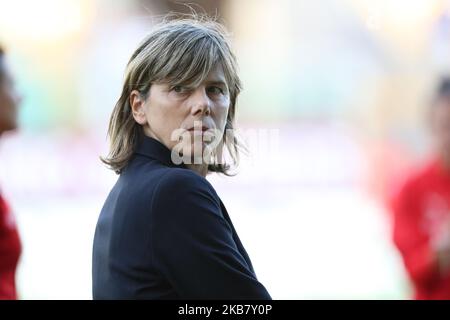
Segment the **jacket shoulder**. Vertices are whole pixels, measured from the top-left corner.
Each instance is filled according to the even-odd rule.
[[[183,201],[186,197],[191,198],[207,197],[219,204],[219,198],[213,187],[206,179],[195,172],[188,169],[176,168],[171,168],[163,173],[156,188],[155,196],[162,197],[168,197],[175,200],[174,197],[178,201]]]
[[[165,188],[174,188],[184,186],[189,187],[187,186],[193,187],[210,189],[213,192],[213,188],[209,182],[202,176],[193,171],[188,169],[178,168],[170,168],[164,172],[161,181],[160,185]]]

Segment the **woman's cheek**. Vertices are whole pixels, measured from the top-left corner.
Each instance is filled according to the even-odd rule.
[[[229,108],[228,106],[224,106],[221,111],[220,116],[221,126],[222,130],[225,126],[226,124],[227,115],[228,117]]]

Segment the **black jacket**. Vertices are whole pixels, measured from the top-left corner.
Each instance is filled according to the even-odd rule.
[[[209,182],[203,177],[182,165],[177,166],[172,163],[170,150],[156,140],[148,137],[143,137],[129,165],[125,168],[108,196],[100,214],[95,233],[93,249],[93,299],[272,299],[265,288],[257,279],[250,260],[237,234],[222,202]]]

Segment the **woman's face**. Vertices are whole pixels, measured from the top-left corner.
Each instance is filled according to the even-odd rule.
[[[18,106],[20,102],[21,98],[17,91],[16,91],[13,79],[11,75],[3,63],[0,67],[0,134],[7,131],[17,129],[18,111]]]
[[[212,70],[204,81],[198,87],[190,88],[179,86],[172,87],[168,84],[160,83],[151,85],[147,99],[143,100],[137,91],[132,92],[130,100],[135,120],[143,126],[145,134],[158,140],[171,150],[175,148],[182,151],[184,157],[187,153],[191,157],[211,152],[215,148],[211,138],[216,137],[220,139],[223,135],[230,103],[229,91],[221,65],[212,69]]]

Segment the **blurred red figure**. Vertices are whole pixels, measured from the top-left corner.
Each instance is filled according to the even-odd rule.
[[[391,204],[394,216],[393,233],[393,239],[402,256],[404,264],[415,289],[415,299],[450,299],[450,79],[443,79],[439,87],[431,106],[429,117],[430,125],[435,147],[434,155],[428,163],[411,174],[393,198]]]
[[[13,215],[5,200],[0,193],[0,299],[17,299],[17,295],[15,281],[15,275],[17,266],[21,251],[21,245],[18,232]],[[7,131],[16,129],[17,125],[17,111],[20,98],[15,89],[12,77],[6,68],[4,61],[4,52],[0,46],[0,135]]]

